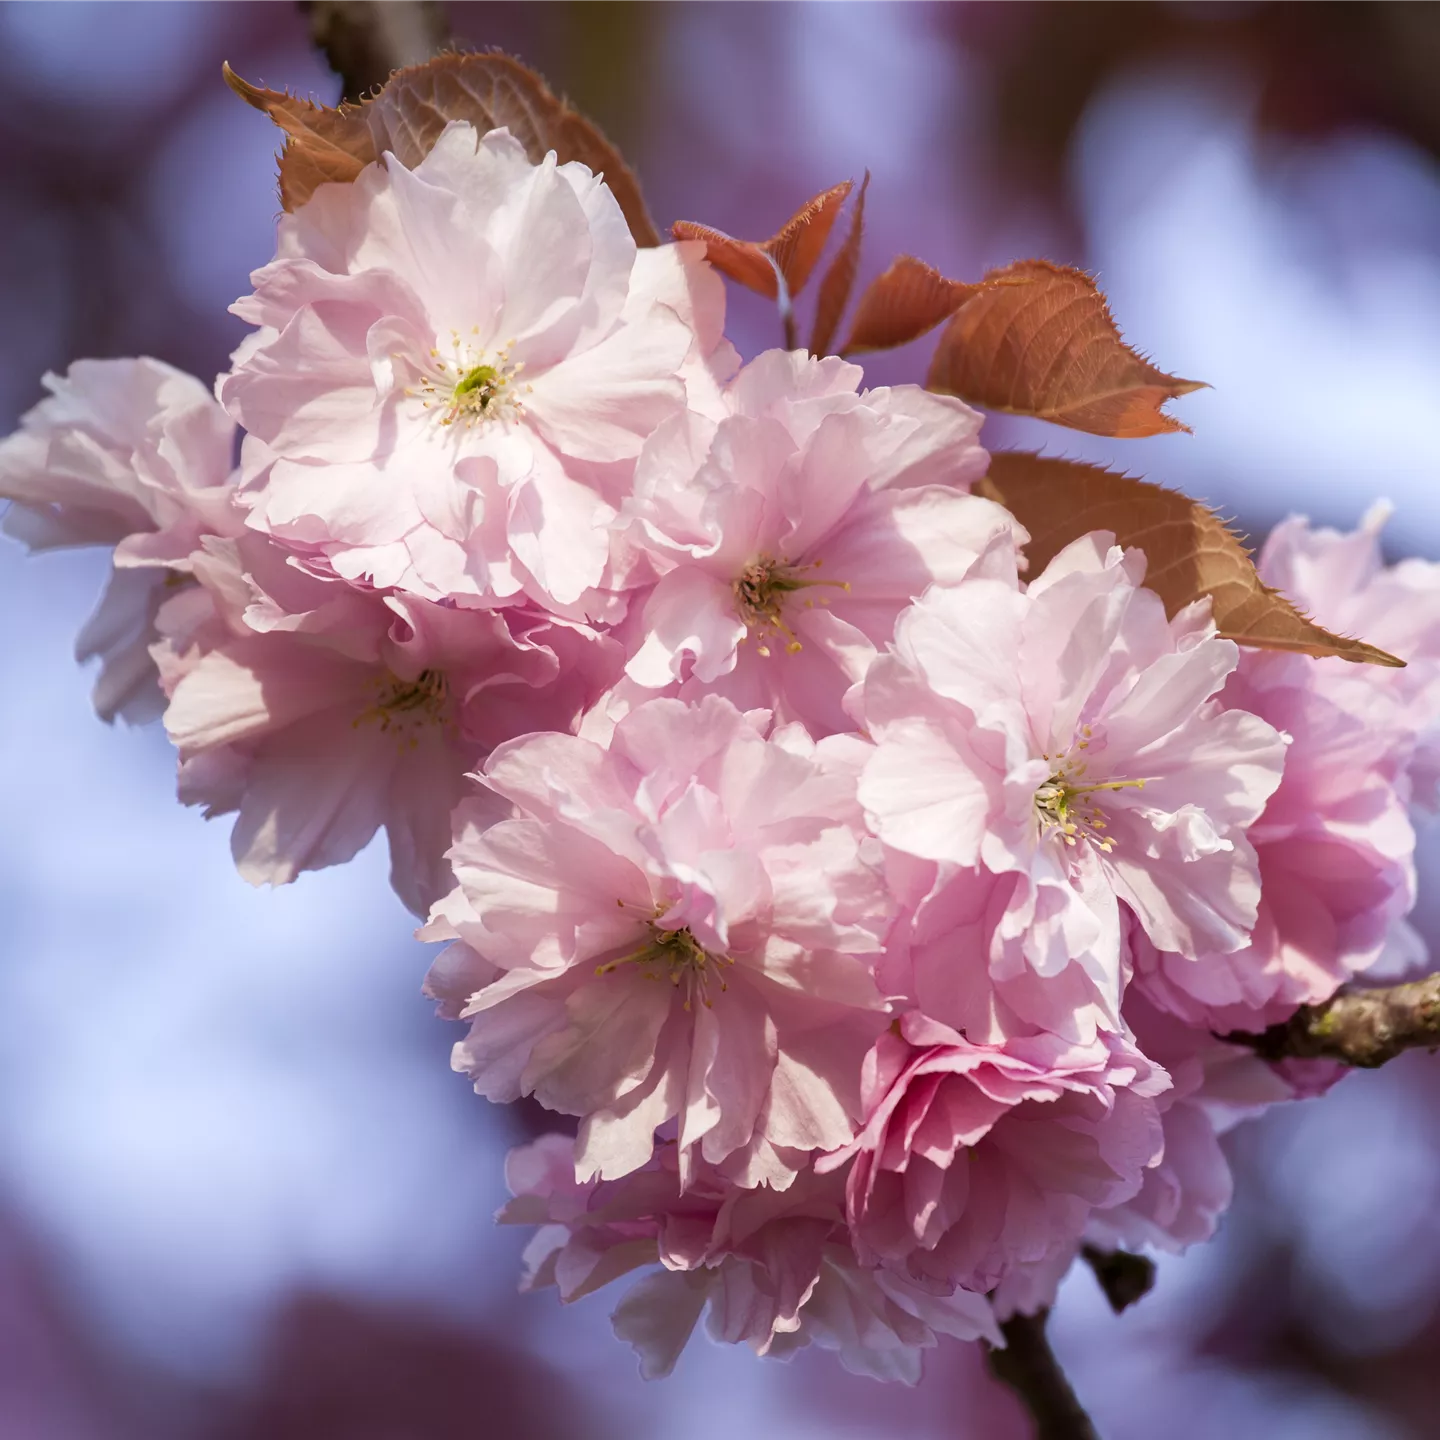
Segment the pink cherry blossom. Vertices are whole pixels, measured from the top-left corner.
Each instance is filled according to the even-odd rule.
[[[868,860],[855,793],[857,746],[847,741],[813,743],[795,727],[765,737],[769,718],[714,696],[693,705],[663,698],[640,707],[618,724],[608,748],[569,735],[534,735],[499,747],[484,766],[484,784],[517,807],[518,817],[484,830],[461,827],[452,853],[458,886],[436,909],[423,936],[456,940],[435,965],[428,985],[446,1013],[471,1022],[453,1060],[494,1101],[532,1094],[555,1111],[582,1116],[578,1154],[582,1174],[618,1178],[649,1160],[656,1128],[677,1120],[682,1177],[702,1157],[744,1185],[788,1183],[810,1151],[843,1145],[858,1118],[860,1061],[885,1019],[871,970],[891,908],[881,877]]]
[[[113,546],[113,567],[104,595],[77,640],[77,658],[102,660],[93,698],[97,710],[107,722],[118,714],[135,724],[156,717],[164,705],[149,652],[157,609],[191,567],[189,558],[205,534],[235,534],[243,525],[243,515],[234,508],[232,482],[234,427],[208,390],[197,380],[155,359],[78,360],[63,377],[47,374],[43,382],[51,394],[22,417],[19,430],[0,444],[0,495],[11,501],[3,529],[35,551],[70,546]]]
[[[844,1176],[803,1172],[787,1190],[738,1189],[705,1164],[682,1189],[674,1145],[663,1146],[643,1169],[616,1180],[576,1182],[573,1140],[551,1134],[511,1152],[505,1168],[513,1199],[499,1214],[502,1223],[540,1225],[526,1252],[525,1290],[556,1286],[563,1301],[572,1301],[644,1266],[649,1271],[626,1292],[611,1316],[617,1334],[635,1347],[646,1379],[669,1375],[704,1312],[710,1337],[723,1343],[748,1343],[757,1354],[784,1357],[811,1343],[836,1351],[846,1369],[878,1378],[917,1381],[923,1352],[942,1334],[1001,1343],[989,1306],[979,1295],[935,1296],[889,1272],[861,1267],[849,1245],[844,1221]]]
[[[1260,558],[1261,575],[1329,626],[1390,648],[1409,662],[1403,670],[1259,650],[1245,651],[1222,696],[1226,705],[1259,715],[1290,737],[1283,781],[1248,834],[1258,854],[1263,892],[1250,944],[1226,955],[1203,955],[1198,964],[1143,944],[1136,945],[1137,983],[1155,1005],[1191,1023],[1221,1031],[1257,1031],[1286,1018],[1299,1004],[1320,1002],[1386,957],[1387,968],[1403,970],[1423,957],[1423,945],[1403,921],[1415,900],[1414,837],[1406,801],[1429,808],[1433,789],[1431,747],[1440,744],[1440,567],[1414,560],[1386,569],[1380,556],[1379,533],[1389,509],[1379,504],[1352,535],[1313,529],[1297,518],[1276,527]]]
[[[1174,1253],[1211,1238],[1231,1199],[1233,1186],[1229,1165],[1219,1146],[1217,1116],[1206,1101],[1207,1066],[1228,1073],[1237,1061],[1248,1065],[1261,1105],[1281,1096],[1285,1091],[1253,1053],[1223,1044],[1206,1030],[1190,1028],[1148,1006],[1141,995],[1127,995],[1126,1015],[1145,1054],[1168,1071],[1172,1086],[1156,1098],[1163,1134],[1163,1154],[1158,1164],[1146,1169],[1137,1193],[1117,1205],[1099,1208],[1091,1215],[1086,1236],[1107,1248],[1139,1248],[1148,1244]]]
[[[769,707],[780,721],[803,720],[815,734],[851,729],[841,698],[889,641],[901,610],[931,583],[953,584],[974,571],[1014,574],[1017,528],[1008,511],[962,492],[988,462],[976,439],[980,417],[959,401],[907,387],[858,393],[860,367],[797,352],[769,351],[746,367],[725,392],[729,413],[718,421],[692,413],[667,421],[648,441],[637,467],[635,497],[624,508],[628,537],[661,575],[632,626],[634,651],[626,672],[635,685],[682,695],[724,694],[743,708]]]
[[[446,859],[453,809],[472,788],[465,778],[492,745],[536,725],[567,726],[604,680],[586,685],[587,669],[602,663],[606,642],[544,617],[450,610],[410,597],[365,592],[298,569],[264,537],[249,534],[236,541],[209,541],[193,567],[200,586],[169,601],[159,617],[165,638],[155,651],[170,702],[164,722],[180,753],[180,798],[217,813],[238,812],[231,842],[240,872],[253,883],[287,883],[300,872],[349,861],[382,826],[389,838],[394,886],[408,907],[422,914],[454,884]],[[491,797],[490,813],[497,819],[508,808]]]
[[[865,1125],[851,1144],[816,1163],[821,1172],[854,1157],[847,1185],[848,1216],[861,1262],[886,1264],[920,1282],[985,1291],[1000,1283],[1015,1266],[1039,1264],[1074,1247],[1093,1209],[1126,1201],[1140,1189],[1145,1169],[1160,1161],[1163,1141],[1155,1098],[1169,1083],[1167,1075],[1117,1036],[1101,1036],[1088,1046],[1041,1034],[996,1045],[979,1045],[914,1010],[879,1038],[866,1061],[864,1079]]]
[[[1116,1029],[1113,989],[1098,986],[1084,967],[1070,964],[1055,975],[1043,976],[1027,965],[997,973],[991,959],[997,933],[1023,877],[923,860],[886,847],[886,880],[899,908],[876,974],[884,993],[963,1034],[977,1043],[1000,1044],[1012,1037],[1047,1032],[1089,1045],[1101,1029]]]
[[[609,528],[645,437],[688,404],[712,405],[736,358],[722,334],[724,291],[696,243],[638,250],[610,189],[579,162],[532,164],[506,129],[484,134],[456,121],[412,171],[389,155],[347,185],[324,186],[282,224],[277,258],[254,275],[255,293],[234,308],[259,329],[239,349],[221,399],[249,432],[244,458],[253,525],[329,561],[338,575],[427,597],[490,604],[532,599],[552,608],[596,607],[595,588],[622,583],[611,567]]]
[[[1423,953],[1402,922],[1415,901],[1414,832],[1407,814],[1402,764],[1413,729],[1397,737],[1394,711],[1380,715],[1370,697],[1394,671],[1383,671],[1377,682],[1327,674],[1309,657],[1247,651],[1222,694],[1225,704],[1262,718],[1289,736],[1283,780],[1248,833],[1258,859],[1262,893],[1250,942],[1236,950],[1189,957],[1168,952],[1135,937],[1136,983],[1155,1004],[1192,1024],[1219,1031],[1258,1031],[1286,1018],[1300,1005],[1325,1000],[1344,982],[1372,967],[1386,951],[1406,946]],[[1357,714],[1336,701],[1362,701]]]
[[[1280,780],[1284,739],[1254,715],[1221,710],[1213,698],[1236,663],[1238,650],[1193,609],[1168,623],[1159,597],[1142,587],[1143,555],[1110,547],[1110,536],[1093,535],[1066,547],[1026,589],[987,574],[928,591],[898,621],[894,651],[874,663],[856,699],[877,748],[862,777],[860,795],[871,825],[886,844],[913,856],[1009,879],[986,937],[991,974],[1002,981],[1030,970],[1048,983],[1076,962],[1087,976],[1112,1028],[1119,1028],[1121,901],[1134,911],[1155,943],[1187,956],[1239,948],[1254,924],[1260,890],[1254,853],[1244,834]]]
[[[1387,502],[1376,502],[1353,533],[1313,528],[1301,516],[1288,519],[1273,529],[1257,562],[1263,579],[1278,588],[1330,630],[1364,639],[1406,661],[1404,669],[1348,663],[1338,658],[1315,659],[1258,654],[1249,662],[1252,670],[1311,670],[1314,688],[1365,722],[1376,737],[1388,736],[1387,753],[1374,762],[1403,775],[1409,799],[1426,814],[1440,813],[1440,565],[1413,558],[1386,567],[1379,538],[1392,509]]]

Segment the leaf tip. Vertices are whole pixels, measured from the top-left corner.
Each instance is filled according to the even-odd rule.
[[[267,108],[265,101],[265,92],[239,76],[226,61],[222,61],[222,76],[233,92],[253,107],[264,112]]]

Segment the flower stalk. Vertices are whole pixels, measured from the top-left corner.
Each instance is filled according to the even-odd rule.
[[[1006,1341],[1005,1349],[987,1348],[987,1359],[992,1375],[1015,1392],[1035,1421],[1035,1440],[1099,1440],[1099,1434],[1072,1388],[1049,1343],[1045,1328],[1049,1311],[1041,1310],[1034,1315],[1016,1314],[1000,1326]]]

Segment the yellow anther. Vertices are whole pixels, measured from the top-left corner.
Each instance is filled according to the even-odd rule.
[[[803,647],[785,619],[785,607],[790,594],[819,587],[836,588],[849,592],[848,582],[807,578],[807,573],[820,569],[824,561],[818,560],[804,564],[792,564],[784,559],[763,555],[746,566],[732,586],[739,616],[757,640],[768,640],[774,637],[784,638],[786,653],[797,654]],[[828,596],[806,596],[804,608],[829,605]],[[757,645],[757,653],[763,657],[769,657],[768,645]]]

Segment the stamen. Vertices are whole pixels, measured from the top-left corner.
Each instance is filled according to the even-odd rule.
[[[362,724],[377,723],[382,732],[395,731],[402,748],[415,748],[419,742],[419,732],[431,725],[454,727],[448,682],[443,670],[425,669],[409,682],[389,673],[375,678],[376,699],[352,720],[352,728],[358,729]]]
[[[765,658],[771,655],[769,639],[784,637],[784,649],[787,654],[798,654],[804,647],[785,620],[783,614],[786,597],[798,591],[820,587],[837,588],[849,592],[849,582],[802,578],[807,572],[818,570],[824,562],[820,559],[805,565],[792,565],[784,559],[763,556],[747,565],[732,586],[739,615],[758,642],[756,653]],[[828,597],[816,597],[821,605],[829,605]],[[816,600],[806,598],[805,607],[812,608]]]
[[[449,426],[462,421],[467,427],[497,419],[508,420],[525,414],[514,383],[525,367],[523,362],[509,363],[512,340],[495,352],[488,352],[452,330],[450,356],[433,347],[419,382],[405,393],[422,401],[422,408],[438,411],[439,424]]]
[[[713,1008],[713,1001],[708,992],[711,976],[717,979],[721,993],[729,989],[721,967],[733,965],[735,961],[727,956],[713,956],[697,942],[687,927],[677,930],[663,929],[651,922],[650,938],[635,951],[595,967],[596,976],[609,975],[622,966],[631,964],[645,967],[645,978],[658,982],[668,978],[673,988],[685,987],[684,1011],[690,1012],[697,991],[705,1008]],[[624,901],[616,901],[623,908],[627,908]]]
[[[1083,737],[1059,761],[1054,771],[1035,792],[1034,807],[1043,833],[1055,830],[1067,846],[1074,847],[1082,838],[1107,855],[1114,849],[1114,841],[1102,834],[1108,824],[1105,812],[1090,797],[1102,792],[1145,787],[1146,778],[1086,782],[1082,780],[1089,766],[1086,761],[1075,756],[1074,752],[1088,748],[1092,734],[1091,726],[1082,728]],[[1046,754],[1041,757],[1054,764],[1054,757]]]

